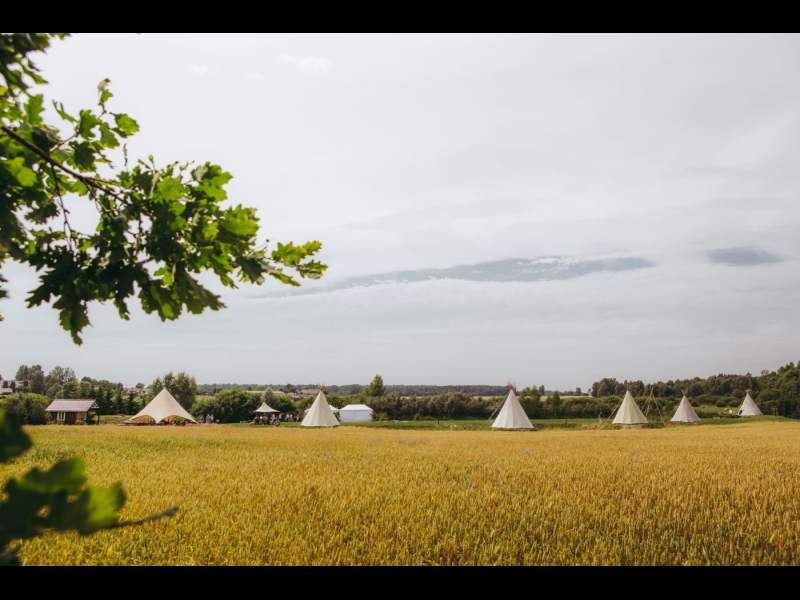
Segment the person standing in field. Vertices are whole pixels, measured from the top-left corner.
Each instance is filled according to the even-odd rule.
[[[603,422],[604,416],[602,412],[600,412],[598,417],[599,419],[599,423],[602,424]]]

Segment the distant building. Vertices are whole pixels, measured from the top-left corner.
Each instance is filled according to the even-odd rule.
[[[93,400],[65,400],[55,400],[47,407],[46,412],[54,415],[54,419],[57,423],[64,424],[73,424],[79,421],[87,421],[88,417],[90,411],[98,411],[100,406]]]
[[[9,380],[4,380],[0,376],[0,396],[8,395],[14,393],[16,387],[18,387],[18,382]]]

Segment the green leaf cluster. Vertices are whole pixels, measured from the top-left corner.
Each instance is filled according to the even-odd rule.
[[[127,501],[120,483],[107,487],[88,486],[84,461],[78,456],[58,462],[45,472],[35,467],[21,478],[13,478],[8,481],[3,490],[5,498],[0,504],[0,566],[20,565],[16,547],[12,546],[13,542],[40,536],[49,530],[63,532],[73,531],[83,535],[89,535],[102,530],[137,524],[174,515],[178,509],[174,507],[162,513],[137,522],[119,522],[119,512]],[[33,443],[20,426],[7,418],[4,411],[0,408],[0,464],[8,463],[31,448]]]
[[[276,250],[258,244],[259,221],[253,208],[228,205],[226,188],[233,176],[217,165],[173,163],[159,168],[152,157],[130,164],[125,143],[140,127],[130,115],[109,110],[112,95],[108,78],[98,85],[98,107],[73,114],[55,101],[53,107],[67,133],[44,121],[44,97],[33,89],[46,83],[28,55],[47,50],[53,40],[69,34],[32,34],[0,33],[0,268],[7,258],[31,265],[40,273],[39,286],[27,297],[29,308],[50,302],[59,313],[61,325],[79,345],[81,332],[89,325],[88,306],[93,302],[112,302],[123,320],[129,318],[128,300],[135,295],[146,313],[155,313],[163,320],[175,320],[185,312],[196,314],[225,307],[220,298],[198,282],[198,274],[211,271],[225,287],[236,287],[237,282],[262,284],[269,276],[287,285],[299,285],[296,277],[318,279],[328,267],[312,258],[321,248],[320,242],[277,244]],[[79,231],[71,226],[65,198],[79,197],[96,208],[97,222],[93,231]],[[0,298],[7,295],[0,285]]]
[[[125,494],[119,484],[109,487],[95,487],[87,485],[84,461],[80,458],[74,457],[57,463],[47,472],[34,468],[23,477],[10,479],[3,490],[6,499],[0,504],[0,565],[19,564],[15,549],[9,546],[15,540],[23,540],[38,536],[48,529],[59,531],[75,531],[82,535],[87,535],[115,526],[119,523],[118,512],[125,504]],[[5,463],[18,456],[31,447],[31,440],[19,426],[7,419],[4,412],[0,409],[0,462]]]

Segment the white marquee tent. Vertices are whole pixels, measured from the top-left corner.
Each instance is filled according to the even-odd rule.
[[[142,422],[153,419],[157,424],[163,422],[171,423],[175,418],[182,418],[190,422],[197,424],[197,422],[177,401],[165,387],[147,406],[146,406],[135,416],[125,421],[126,424],[130,424]]]
[[[253,412],[260,415],[267,414],[279,413],[280,411],[273,409],[266,404],[264,401],[261,406]]]
[[[509,393],[501,410],[494,422],[491,428],[506,429],[535,429],[524,411],[515,394],[513,384],[509,383]]]
[[[687,391],[684,391],[683,397],[671,421],[672,422],[695,423],[700,423],[701,419],[698,417],[687,396]]]
[[[373,419],[373,409],[366,405],[361,404],[359,405],[348,405],[339,410],[339,416],[342,422],[371,422]]]
[[[629,390],[626,390],[625,396],[621,404],[617,410],[616,416],[612,422],[614,424],[622,424],[626,425],[639,424],[647,424],[648,421],[639,408]]]
[[[339,426],[339,422],[327,401],[321,386],[319,392],[314,402],[306,414],[301,424],[304,427],[335,427]]]
[[[763,414],[758,407],[750,395],[749,390],[748,390],[745,398],[737,414],[741,417],[748,416],[760,416]]]

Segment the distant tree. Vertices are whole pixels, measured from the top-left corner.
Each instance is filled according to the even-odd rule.
[[[80,386],[77,379],[71,379],[63,384],[62,389],[62,397],[66,399],[75,399],[79,397]]]
[[[374,398],[386,396],[386,388],[384,384],[382,376],[379,374],[377,374],[369,385],[365,389],[365,393],[369,396]]]
[[[282,391],[288,394],[292,394],[297,393],[297,388],[292,384],[287,384],[282,387]]]
[[[274,392],[271,387],[268,387],[264,392],[263,397],[263,401],[266,403],[270,406],[272,406],[271,402],[272,403],[274,402],[275,398]]]
[[[28,374],[29,386],[30,392],[35,394],[44,395],[46,390],[45,385],[45,375],[41,365],[33,365],[29,370]]]
[[[6,410],[6,417],[11,421],[19,425],[44,425],[47,421],[47,416],[45,411],[50,402],[48,398],[40,395],[28,393],[24,394],[12,394],[0,401],[0,409]]]
[[[149,395],[151,399],[161,391],[166,388],[169,392],[178,402],[183,407],[187,410],[191,410],[195,402],[198,389],[196,379],[184,372],[181,372],[176,375],[170,372],[162,377],[157,377],[151,384],[148,389]]]
[[[125,414],[125,400],[122,394],[118,390],[114,395],[112,401],[114,408],[114,412],[117,414]]]
[[[63,385],[69,381],[78,379],[77,378],[73,368],[56,366],[48,373],[47,378],[51,384],[54,383],[59,383]]]
[[[98,388],[96,397],[96,401],[100,409],[100,414],[107,415],[115,414],[115,408],[113,402],[113,396],[110,388]]]
[[[544,385],[540,385],[538,389],[540,396],[540,397],[545,395],[545,387]]]
[[[79,385],[78,393],[78,397],[82,399],[89,399],[94,398],[94,386],[92,382],[87,378],[83,378]]]
[[[129,392],[126,398],[125,403],[125,409],[124,413],[128,415],[132,415],[137,412],[139,412],[135,410],[135,396],[133,392]]]
[[[542,415],[542,404],[540,400],[540,396],[538,394],[538,389],[534,388],[534,394],[530,394],[520,397],[520,403],[524,411],[529,418],[540,418]]]
[[[562,404],[562,400],[560,395],[558,391],[554,391],[546,398],[545,404],[549,407],[554,408],[559,408]]]
[[[582,390],[580,387],[576,387],[575,390],[575,395],[578,396],[582,396]]]
[[[192,407],[191,412],[196,418],[200,419],[208,413],[212,414],[223,423],[236,423],[253,419],[254,413],[261,401],[259,395],[250,393],[240,388],[231,388],[227,390],[221,391],[212,397],[203,397]]]
[[[271,403],[268,402],[269,406],[283,413],[294,413],[297,409],[295,404],[286,396],[275,396]]]

